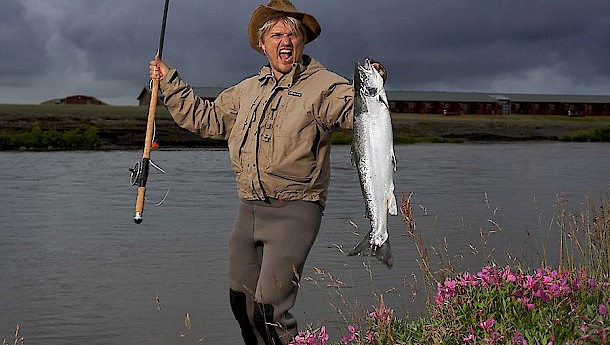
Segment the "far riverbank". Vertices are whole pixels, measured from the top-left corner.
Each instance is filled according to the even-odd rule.
[[[606,116],[574,117],[546,115],[471,115],[449,116],[430,114],[393,114],[394,136],[402,142],[433,141],[456,141],[460,142],[481,141],[559,140],[580,133],[610,127],[610,117]],[[138,149],[143,147],[148,111],[148,107],[129,106],[30,105],[20,105],[0,104],[0,132],[17,133],[28,132],[37,127],[46,130],[66,131],[73,130],[86,130],[95,126],[102,141],[101,149]],[[156,138],[161,148],[210,147],[226,147],[224,142],[201,139],[196,135],[180,128],[176,125],[165,108],[159,107],[156,112]]]

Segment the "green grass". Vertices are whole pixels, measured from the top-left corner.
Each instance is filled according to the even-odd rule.
[[[93,150],[98,149],[101,145],[101,140],[98,134],[97,128],[91,127],[84,131],[76,130],[72,130],[61,132],[54,130],[43,131],[40,127],[37,127],[26,133],[11,133],[4,131],[0,131],[0,150]]]
[[[565,136],[561,138],[562,141],[577,142],[610,142],[610,126],[602,128],[598,128],[587,131],[585,131],[572,135]]]
[[[106,116],[120,116],[125,118],[134,117],[142,117],[146,118],[147,114],[147,108],[135,106],[81,105],[65,105],[39,104],[0,104],[0,117],[24,117],[57,116],[71,116],[87,118]],[[159,107],[158,112],[166,112],[165,107]]]

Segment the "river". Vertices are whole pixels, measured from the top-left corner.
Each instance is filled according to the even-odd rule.
[[[18,323],[27,344],[182,344],[202,338],[206,344],[239,344],[240,338],[228,304],[227,241],[238,203],[227,151],[221,150],[153,151],[152,158],[167,174],[150,173],[143,224],[133,224],[135,189],[129,186],[129,168],[140,159],[140,151],[83,152],[0,152],[0,336],[10,340]],[[428,144],[396,146],[398,168],[395,177],[398,199],[410,193],[417,230],[430,254],[430,261],[435,268],[446,267],[448,262],[457,270],[479,270],[488,254],[502,264],[512,259],[535,267],[544,259],[553,264],[558,256],[558,231],[554,223],[556,199],[561,195],[569,210],[577,212],[588,194],[596,201],[609,192],[610,144],[587,143],[542,143]],[[390,218],[390,233],[395,265],[390,271],[375,259],[348,257],[339,250],[349,251],[366,232],[367,223],[355,169],[350,164],[348,146],[333,147],[331,188],[320,234],[305,267],[295,312],[302,328],[309,323],[327,325],[335,341],[346,327],[341,317],[351,318],[359,308],[367,309],[381,294],[398,315],[422,315],[424,294],[415,250],[400,216]],[[183,321],[188,312],[192,327],[187,333]],[[167,189],[169,195],[160,207],[153,203],[162,199]],[[413,287],[417,288],[416,303],[411,303]]]

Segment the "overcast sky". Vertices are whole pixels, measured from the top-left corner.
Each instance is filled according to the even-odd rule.
[[[305,52],[339,74],[351,79],[354,64],[368,56],[378,59],[386,66],[389,76],[385,89],[398,90],[501,92],[512,93],[610,94],[610,0],[293,0],[296,8],[316,16],[322,28],[322,36],[305,47]],[[0,103],[35,103],[76,94],[91,95],[113,105],[135,105],[138,94],[148,82],[148,62],[154,55],[158,44],[164,0],[0,0]],[[265,57],[251,49],[247,41],[247,24],[255,7],[268,1],[222,0],[170,0],[163,60],[178,68],[183,78],[193,86],[230,86],[256,73],[266,62]]]

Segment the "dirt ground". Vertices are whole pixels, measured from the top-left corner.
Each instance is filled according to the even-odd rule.
[[[426,138],[459,139],[466,141],[512,141],[535,140],[558,140],[565,136],[588,130],[610,126],[610,117],[593,116],[587,117],[512,115],[472,115],[450,116],[427,114],[393,114],[394,135],[416,139]],[[124,106],[86,106],[64,105],[0,105],[0,130],[14,133],[30,131],[34,127],[59,130],[86,129],[93,126],[98,128],[103,144],[101,149],[137,149],[143,147],[148,113],[148,107]],[[156,112],[156,138],[161,148],[205,147],[210,146],[223,147],[226,143],[202,139],[196,135],[180,128],[176,125],[163,107],[159,107]]]

